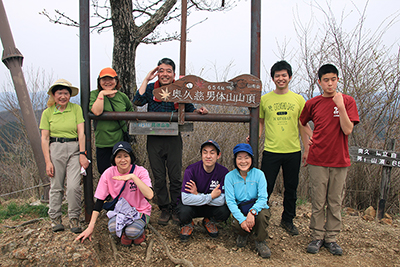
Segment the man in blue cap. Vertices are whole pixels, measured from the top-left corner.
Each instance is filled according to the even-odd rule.
[[[188,166],[185,171],[184,178],[182,185],[181,194],[178,204],[178,215],[180,220],[181,226],[180,238],[182,242],[187,242],[192,233],[194,227],[193,218],[204,217],[203,224],[209,235],[215,239],[218,235],[218,230],[215,222],[223,222],[229,217],[230,212],[225,202],[224,182],[225,176],[228,172],[227,168],[217,163],[221,155],[220,147],[216,141],[210,139],[201,144],[201,156],[202,160]]]

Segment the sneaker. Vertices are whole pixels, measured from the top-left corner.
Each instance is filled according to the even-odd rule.
[[[170,212],[167,208],[165,209],[161,209],[161,214],[158,220],[158,224],[163,225],[167,225],[169,220],[170,220],[171,216]]]
[[[51,224],[52,230],[53,232],[64,231],[64,224],[63,226],[61,217],[58,217],[54,219],[51,219]]]
[[[127,247],[129,247],[132,243],[132,239],[130,239],[127,237],[125,233],[124,232],[121,236],[121,245]]]
[[[309,244],[307,248],[307,252],[313,254],[314,254],[318,253],[320,248],[321,248],[324,243],[324,240],[314,240],[310,243]]]
[[[76,234],[81,233],[82,231],[82,227],[81,229],[80,223],[78,218],[72,218],[69,220],[70,226],[70,231]]]
[[[341,247],[336,243],[338,242],[332,242],[326,243],[325,241],[324,245],[327,249],[328,247],[329,252],[333,254],[334,255],[342,255],[343,251]]]
[[[266,241],[260,241],[262,242],[255,241],[255,243],[256,249],[259,255],[263,258],[269,258],[271,255],[271,251],[267,245],[266,246]]]
[[[297,228],[293,223],[294,222],[288,222],[281,220],[280,226],[286,230],[289,234],[293,236],[295,235],[299,235],[299,232]]]
[[[239,235],[238,236],[236,241],[237,247],[242,248],[240,247],[245,247],[247,243],[247,240],[249,235],[243,235],[245,236]]]
[[[204,218],[202,222],[203,225],[206,229],[208,233],[212,238],[216,238],[218,235],[218,230],[216,225],[215,222],[214,222],[208,218]]]
[[[192,233],[194,228],[194,224],[192,220],[191,223],[185,225],[181,227],[180,237],[180,241],[183,242],[187,242],[189,239]]]
[[[145,234],[143,231],[143,234],[139,237],[133,240],[134,245],[139,245],[143,242],[145,241],[146,237],[145,238]]]

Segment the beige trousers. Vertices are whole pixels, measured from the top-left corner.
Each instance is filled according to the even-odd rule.
[[[311,196],[312,200],[312,214],[310,224],[310,228],[312,231],[311,235],[314,240],[322,239],[326,242],[336,242],[336,235],[340,232],[341,226],[341,208],[343,196],[343,191],[348,168],[346,167],[341,168],[329,167],[324,167],[312,165],[308,165],[309,167]]]
[[[74,142],[67,142],[63,143],[57,142],[50,143],[50,157],[54,167],[54,177],[50,178],[49,205],[49,209],[48,213],[50,218],[54,219],[62,215],[61,208],[62,201],[64,194],[64,183],[67,182],[67,187],[66,194],[68,205],[68,218],[78,218],[81,213],[81,196],[82,192],[80,184],[81,179],[79,157],[79,147],[78,140]]]

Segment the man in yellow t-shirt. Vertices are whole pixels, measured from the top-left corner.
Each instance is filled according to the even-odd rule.
[[[311,133],[311,129],[306,133],[308,126],[302,126],[299,122],[299,118],[305,104],[304,97],[289,90],[289,83],[292,77],[292,69],[289,63],[285,61],[279,61],[274,64],[271,69],[271,76],[276,88],[272,91],[262,96],[261,98],[259,120],[259,138],[265,127],[265,138],[263,155],[261,169],[264,173],[267,181],[267,186],[268,200],[273,191],[276,179],[280,169],[282,166],[284,186],[285,187],[283,204],[284,208],[282,215],[281,225],[290,235],[299,235],[298,229],[293,223],[293,219],[296,215],[297,188],[299,181],[299,173],[301,161],[301,149],[299,137],[299,131],[301,136],[305,150],[304,155],[308,155],[308,138],[307,133]]]

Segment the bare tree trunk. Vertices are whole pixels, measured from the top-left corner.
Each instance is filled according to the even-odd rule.
[[[124,92],[131,100],[137,88],[136,79],[135,63],[136,53],[136,49],[141,39],[135,38],[138,28],[134,22],[132,12],[132,1],[128,0],[111,0],[110,3],[112,12],[111,16],[114,36],[113,55],[113,67],[117,72],[122,86],[121,91]]]
[[[157,26],[162,23],[170,11],[177,1],[178,0],[166,0],[164,4],[144,23],[138,27],[135,23],[132,11],[132,0],[110,0],[111,12],[111,17],[114,34],[113,59],[113,66],[118,74],[122,87],[122,91],[131,99],[132,99],[137,89],[135,68],[136,48],[144,38],[154,31]]]

